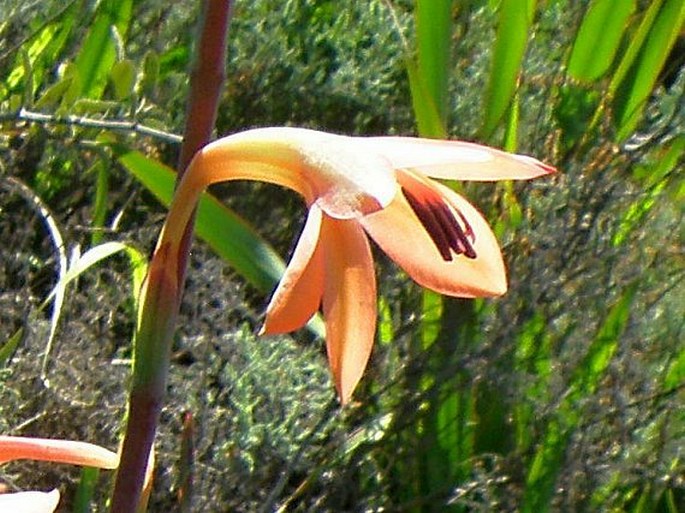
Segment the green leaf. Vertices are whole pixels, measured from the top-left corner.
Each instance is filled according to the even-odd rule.
[[[662,154],[658,160],[639,172],[644,175],[644,191],[642,195],[625,209],[620,223],[612,239],[612,245],[617,246],[622,245],[634,230],[643,226],[642,221],[653,208],[657,205],[664,190],[669,183],[669,175],[675,168],[685,152],[685,135],[675,139],[670,145],[658,148],[659,152]]]
[[[50,77],[56,61],[58,61],[59,56],[71,34],[75,24],[76,2],[73,2],[71,6],[64,10],[62,14],[52,22],[47,24],[39,30],[20,47],[17,62],[5,81],[6,91],[12,91],[20,87],[22,81],[27,81],[23,59],[21,53],[25,52],[31,66],[33,87],[37,90],[42,87],[45,77]],[[6,95],[2,94],[0,97],[4,99]]]
[[[568,74],[579,81],[592,82],[603,76],[609,69],[613,62],[620,44],[628,20],[635,10],[635,0],[595,0],[590,6],[584,17],[575,40],[568,65]]]
[[[69,76],[70,77],[64,77],[54,84],[49,87],[40,97],[35,103],[35,107],[37,110],[46,109],[51,109],[57,106],[62,100],[65,95],[72,85],[73,77]]]
[[[58,286],[65,286],[79,277],[86,271],[103,260],[119,252],[124,252],[128,257],[131,265],[133,290],[135,296],[142,285],[143,280],[146,273],[147,264],[145,255],[131,245],[115,241],[110,241],[91,248],[78,257],[79,258],[70,265],[68,270],[58,284],[54,288],[45,301],[50,301],[55,294]]]
[[[561,144],[565,152],[571,150],[587,133],[589,124],[600,103],[601,98],[600,93],[588,87],[565,84],[560,87],[558,101],[554,103],[553,114],[561,130]]]
[[[639,29],[636,39],[640,42],[639,46],[629,48],[629,53],[636,56],[634,62],[626,62],[617,73],[617,79],[611,83],[611,91],[615,91],[614,109],[618,140],[624,140],[634,131],[640,119],[646,103],[653,90],[665,62],[685,22],[685,3],[681,0],[666,0],[662,2],[654,2],[649,8]],[[654,11],[654,5],[662,5],[658,12]],[[621,74],[625,72],[625,79]]]
[[[618,345],[619,340],[626,327],[637,288],[637,283],[630,285],[616,303],[610,309],[607,316],[591,344],[583,361],[577,368],[571,383],[572,393],[567,396],[567,401],[572,401],[577,398],[594,392],[610,361]]]
[[[417,0],[415,8],[418,73],[424,85],[425,92],[430,99],[443,126],[447,126],[448,98],[448,80],[450,68],[450,56],[452,25],[452,0]]]
[[[23,339],[24,333],[24,328],[20,327],[0,348],[0,365],[3,365],[12,355],[20,343]]]
[[[145,55],[143,62],[141,79],[138,85],[140,94],[149,96],[153,95],[159,79],[160,71],[160,60],[158,54],[155,52],[150,50]]]
[[[100,473],[100,469],[91,467],[82,467],[78,484],[74,498],[74,503],[71,509],[71,513],[87,513],[92,511],[94,504],[92,503],[96,488],[97,483]]]
[[[102,95],[111,69],[116,59],[116,47],[112,31],[115,30],[122,38],[126,34],[131,18],[132,0],[103,0],[99,5],[95,18],[82,45],[75,62],[81,78],[81,96],[96,99]]]
[[[582,399],[594,393],[604,375],[615,352],[620,338],[628,323],[631,308],[637,289],[637,282],[630,285],[609,311],[603,323],[600,327],[585,356],[574,372],[569,384],[568,391],[558,406],[556,415],[548,422],[547,427],[529,467],[521,510],[524,513],[543,513],[550,510],[550,501],[556,487],[556,480],[565,456],[568,442],[581,417],[578,405]]]
[[[415,62],[408,58],[406,64],[409,80],[412,100],[412,104],[418,128],[419,134],[423,137],[430,137],[442,139],[447,137],[447,131],[445,123],[441,117],[438,107],[430,93],[428,87]]]
[[[483,138],[489,139],[503,118],[510,106],[517,88],[519,73],[528,40],[530,27],[536,4],[535,0],[502,0],[499,9],[499,24],[494,49],[490,75],[485,98],[485,111],[481,131]]]
[[[136,70],[132,61],[126,59],[118,62],[113,66],[110,72],[110,79],[114,88],[115,99],[122,100],[129,98],[133,90],[136,77]]]
[[[87,173],[96,175],[92,212],[92,224],[93,232],[91,238],[91,246],[96,246],[102,242],[106,216],[107,216],[107,202],[109,194],[109,169],[102,160],[97,160]]]

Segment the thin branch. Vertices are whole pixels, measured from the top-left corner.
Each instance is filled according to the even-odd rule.
[[[74,126],[86,128],[93,128],[103,130],[108,130],[130,132],[158,139],[166,143],[177,144],[181,143],[183,139],[180,135],[168,132],[147,126],[135,121],[99,119],[72,115],[62,116],[37,112],[21,108],[19,111],[11,113],[0,113],[0,122],[15,121],[23,121],[31,123]]]

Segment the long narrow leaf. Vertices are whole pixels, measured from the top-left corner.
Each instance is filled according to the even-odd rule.
[[[43,78],[50,75],[53,66],[64,46],[71,34],[75,24],[76,2],[72,2],[51,22],[47,24],[35,33],[21,48],[25,50],[32,67],[32,87],[39,88],[43,85]],[[5,80],[5,84],[8,90],[12,90],[19,86],[22,80],[26,80],[25,67],[20,57],[15,66],[9,73]]]
[[[441,117],[439,109],[434,99],[429,92],[429,88],[420,72],[417,64],[408,57],[406,64],[411,92],[413,109],[419,133],[422,137],[445,138],[447,134],[446,126],[443,118]]]
[[[447,126],[448,96],[448,82],[450,67],[450,54],[452,23],[451,15],[452,7],[452,0],[417,0],[415,13],[416,19],[416,41],[417,47],[418,73],[426,89],[428,96],[435,107],[443,128]]]
[[[558,408],[556,416],[549,421],[545,433],[531,462],[526,480],[526,484],[521,511],[525,513],[543,513],[550,510],[550,500],[556,488],[556,480],[565,456],[569,439],[581,418],[577,403],[594,392],[604,375],[617,348],[621,336],[628,322],[632,303],[638,286],[634,284],[628,288],[617,302],[613,305],[599,329],[584,358],[569,382],[569,390]]]
[[[520,69],[529,35],[530,27],[536,4],[535,0],[502,0],[500,5],[499,24],[493,54],[491,70],[485,100],[485,110],[481,132],[484,139],[489,139],[503,118],[510,106],[517,87]]]
[[[654,20],[632,66],[623,80],[618,84],[612,84],[616,89],[616,94],[614,108],[619,140],[623,140],[633,132],[639,121],[646,102],[652,91],[667,58],[685,22],[685,3],[681,0],[665,0]]]
[[[603,76],[609,69],[613,63],[627,25],[627,21],[635,9],[635,0],[596,0],[590,6],[584,17],[574,42],[568,65],[568,72],[571,77],[581,81],[592,82]]]

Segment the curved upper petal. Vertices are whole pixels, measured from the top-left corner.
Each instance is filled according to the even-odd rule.
[[[328,216],[340,219],[352,219],[383,208],[391,202],[396,190],[393,169],[389,162],[377,153],[358,146],[355,138],[307,129],[290,127],[266,127],[240,132],[214,141],[198,152],[189,166],[179,186],[176,196],[181,205],[173,205],[179,210],[185,210],[181,204],[194,205],[200,192],[211,184],[229,180],[254,180],[272,183],[292,189],[304,197],[308,205],[316,202]],[[179,224],[190,214],[184,211]]]
[[[15,513],[53,513],[57,508],[60,498],[59,490],[55,489],[50,492],[31,491],[5,494],[0,494],[0,511]]]
[[[460,297],[484,297],[503,295],[507,288],[506,273],[500,248],[494,235],[485,219],[467,200],[450,189],[438,183],[433,183],[446,201],[463,216],[468,223],[474,235],[472,245],[476,258],[469,258],[464,255],[457,255],[449,261],[445,260],[403,195],[399,193],[394,200],[387,208],[364,217],[359,221],[367,232],[385,252],[419,284],[442,294]]]
[[[434,178],[460,180],[489,181],[512,179],[528,179],[556,172],[554,168],[528,156],[509,153],[493,148],[474,143],[455,140],[442,140],[406,137],[369,137],[359,139],[361,145],[380,154],[388,160],[395,169],[417,169],[426,175]]]
[[[265,322],[259,334],[273,334],[290,332],[303,326],[314,314],[320,306],[323,293],[324,274],[323,255],[319,242],[322,220],[322,210],[316,205],[312,205],[302,232],[286,270],[273,295],[267,308]]]
[[[377,313],[375,276],[371,251],[366,235],[357,222],[333,219],[325,216],[321,236],[321,242],[324,248],[325,278],[323,304],[324,317],[326,325],[326,341],[329,362],[338,394],[342,403],[347,403],[363,373],[371,353],[375,334]]]

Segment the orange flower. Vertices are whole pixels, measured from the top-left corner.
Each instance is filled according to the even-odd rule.
[[[555,172],[553,168],[532,158],[460,141],[443,141],[403,137],[350,137],[297,128],[275,127],[245,131],[211,143],[197,154],[180,183],[158,246],[167,264],[176,265],[175,254],[200,193],[211,183],[243,179],[266,181],[290,188],[304,197],[309,210],[305,226],[286,270],[268,306],[262,334],[289,332],[302,326],[323,306],[328,357],[340,401],[347,403],[367,364],[375,335],[377,311],[374,269],[367,234],[419,284],[443,294],[462,297],[498,296],[507,291],[506,274],[499,246],[486,221],[468,201],[447,187],[429,178],[487,181],[509,179],[527,179]]]
[[[118,455],[99,446],[83,442],[62,440],[7,436],[0,436],[0,464],[19,459],[29,459],[110,469],[116,468],[119,460]],[[50,513],[56,510],[60,496],[58,489],[50,492],[40,492],[34,491],[4,494],[0,494],[0,511],[19,513]]]

